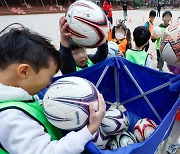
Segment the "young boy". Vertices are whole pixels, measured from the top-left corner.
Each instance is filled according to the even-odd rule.
[[[71,73],[77,71],[78,71],[97,63],[107,58],[108,50],[107,42],[101,45],[96,49],[98,49],[94,55],[93,54],[87,55],[87,53],[86,48],[81,47],[75,44],[70,44],[70,37],[71,33],[68,33],[67,29],[68,25],[65,17],[62,17],[60,20],[59,24],[60,26],[61,39],[60,48],[60,52],[62,56],[63,61],[63,65],[61,69],[63,75],[64,74]]]
[[[151,61],[149,56],[148,53],[143,50],[144,46],[147,45],[148,42],[150,38],[150,31],[144,26],[139,26],[138,28],[137,26],[133,32],[133,35],[135,43],[135,47],[132,49],[128,49],[125,54],[126,59],[137,64],[144,66],[151,67],[151,62],[149,61]]]
[[[38,102],[33,96],[50,84],[52,78],[59,69],[61,64],[59,52],[55,48],[47,39],[35,33],[30,32],[28,29],[23,28],[21,29],[12,29],[0,37],[0,125],[0,153],[2,154],[6,153],[19,154],[41,154],[39,153],[48,154],[52,153],[55,154],[73,154],[82,152],[86,143],[93,138],[92,134],[98,129],[105,112],[105,104],[102,95],[98,95],[99,103],[99,109],[96,113],[91,103],[89,107],[90,113],[89,125],[76,132],[71,132],[62,138],[61,130],[55,127],[48,122],[41,107]]]
[[[165,11],[162,16],[163,23],[162,23],[158,26],[161,27],[162,31],[164,32],[169,25],[169,23],[172,17],[172,13],[169,11]],[[159,37],[156,41],[156,45],[157,57],[157,68],[161,71],[163,71],[164,62],[161,56],[160,51],[160,39]]]
[[[152,42],[155,42],[155,40],[152,36],[152,32],[154,27],[153,23],[155,19],[156,15],[156,11],[152,10],[151,10],[149,14],[149,19],[145,24],[145,28],[146,26],[147,30],[148,28],[151,34],[151,38]],[[146,45],[144,50],[147,52],[149,48],[149,41],[147,45]]]

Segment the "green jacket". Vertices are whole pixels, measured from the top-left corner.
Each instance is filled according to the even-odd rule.
[[[147,58],[148,56],[147,52],[146,52],[143,50],[138,50],[128,49],[125,54],[126,59],[134,63],[144,66],[146,65]]]
[[[37,100],[35,100],[31,102],[9,101],[5,102],[0,102],[0,112],[5,110],[8,109],[15,109],[20,110],[32,118],[36,121],[41,125],[42,125],[47,133],[51,136],[51,140],[59,140],[63,135],[60,129],[55,127],[51,124],[48,121],[44,113],[43,109],[39,104]],[[0,144],[0,154],[5,154],[9,153],[4,150]]]
[[[157,38],[159,39],[156,39],[156,50],[160,50],[160,44],[161,38]],[[165,26],[162,24],[159,25],[159,26],[162,30],[164,33],[166,29],[169,25]]]
[[[94,65],[92,61],[88,58],[87,63],[88,68],[89,67]],[[83,69],[84,68],[82,68],[78,66],[76,66],[76,71],[79,71]]]

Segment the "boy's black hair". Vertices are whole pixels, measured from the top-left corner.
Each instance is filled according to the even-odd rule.
[[[162,16],[164,18],[166,15],[170,15],[172,18],[172,13],[169,11],[165,11]]]
[[[144,43],[147,43],[150,38],[151,35],[149,30],[144,26],[138,26],[138,28],[137,26],[133,32],[133,35],[135,43],[137,47],[141,47],[142,46],[146,44]]]
[[[84,48],[76,44],[74,44],[70,46],[71,48],[71,50],[73,50],[82,48]]]
[[[110,0],[106,0],[107,3],[110,4]]]
[[[71,38],[70,40],[70,46],[71,50],[73,50],[83,48],[85,48],[78,45],[75,43],[74,42]]]
[[[24,27],[20,27],[22,28],[11,28],[9,32],[7,32],[1,36],[0,37],[0,69],[4,70],[5,69],[10,65],[16,63],[26,63],[30,65],[37,74],[42,68],[48,68],[50,64],[50,61],[53,59],[57,65],[57,71],[60,69],[61,65],[61,58],[60,54],[50,42],[48,39],[34,32],[32,32],[28,29]]]
[[[149,17],[156,17],[156,11],[155,10],[151,10],[149,14]]]

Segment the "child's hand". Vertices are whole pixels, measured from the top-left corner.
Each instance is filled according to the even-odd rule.
[[[61,40],[61,44],[66,47],[69,47],[70,46],[69,42],[71,34],[71,33],[68,32],[67,27],[68,29],[68,24],[66,19],[64,15],[63,17],[60,18],[59,23],[60,32]]]
[[[148,54],[149,55],[151,59],[153,59],[153,55],[150,51]]]
[[[93,104],[90,104],[89,106],[90,114],[89,121],[89,125],[87,126],[91,134],[94,134],[97,130],[98,129],[105,114],[106,109],[106,105],[103,98],[102,94],[98,94],[98,102],[99,104],[98,109],[99,107],[98,111],[95,111]]]
[[[151,41],[154,43],[156,40],[157,39],[153,36],[152,35]]]
[[[123,57],[124,57],[124,56],[123,52],[119,51],[118,51],[117,55]]]

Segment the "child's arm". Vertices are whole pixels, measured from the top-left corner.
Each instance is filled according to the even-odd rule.
[[[5,149],[10,153],[27,154],[77,154],[81,153],[84,149],[85,144],[89,141],[93,139],[92,134],[98,129],[102,119],[105,113],[105,104],[102,96],[99,96],[99,111],[95,112],[94,108],[90,104],[90,124],[79,131],[75,132],[71,132],[69,133],[58,141],[58,140],[51,141],[49,134],[44,131],[44,127],[42,126],[23,112],[19,110],[13,109],[8,109],[4,111],[0,112],[0,120],[1,124],[0,131],[0,142]]]
[[[63,44],[60,44],[60,48],[59,52],[61,53],[62,60],[63,62],[63,66],[62,64],[61,70],[62,74],[66,74],[74,72],[76,72],[76,66],[75,61],[73,57],[71,49],[62,45]]]
[[[61,39],[60,48],[59,52],[61,53],[62,61],[63,59],[63,64],[61,70],[62,74],[66,74],[71,73],[76,71],[76,66],[75,61],[73,57],[69,42],[71,33],[68,33],[67,29],[68,25],[65,17],[62,17],[59,22],[60,31]]]
[[[79,153],[83,150],[85,145],[88,141],[92,139],[92,135],[86,127],[77,132],[71,132],[69,133],[64,137],[59,140],[51,141],[50,136],[49,134],[44,131],[44,127],[43,127],[37,122],[32,119],[24,113],[18,110],[14,110],[10,109],[11,110],[7,110],[0,113],[0,120],[2,124],[3,122],[3,127],[1,124],[0,131],[0,141],[3,147],[10,153],[15,154],[15,153],[20,154],[52,154],[50,153],[57,154],[67,154],[65,153],[72,154]]]
[[[144,26],[148,29],[149,29],[149,22],[147,21]]]
[[[145,66],[151,68],[152,68],[152,60],[150,56],[150,54],[148,54]]]
[[[107,42],[103,44],[98,47],[97,46],[97,50],[95,54],[89,54],[88,56],[93,63],[95,64],[107,58],[108,52],[108,47]]]
[[[124,39],[119,45],[118,43],[119,51],[125,53],[126,52],[127,40],[128,39]]]

